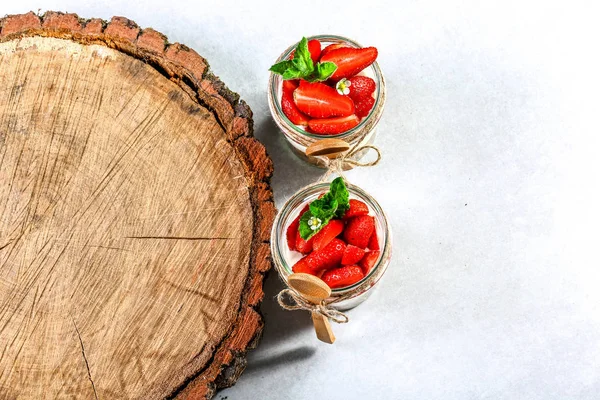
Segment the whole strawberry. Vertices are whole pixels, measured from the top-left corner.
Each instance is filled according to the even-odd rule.
[[[355,102],[355,113],[358,117],[362,118],[367,116],[373,107],[375,100],[373,97],[367,97],[359,100]]]
[[[292,268],[293,272],[308,272],[314,274],[323,269],[329,269],[337,266],[340,264],[346,245],[342,240],[336,238],[323,248],[317,251],[314,251],[296,263]]]
[[[376,89],[376,85],[375,81],[371,78],[366,76],[355,76],[347,80],[349,83],[349,92],[348,96],[356,103],[356,102],[366,98],[371,98]]]
[[[349,244],[346,248],[343,255],[341,262],[342,265],[351,265],[358,264],[361,260],[365,254],[365,250],[353,245]]]
[[[343,231],[345,225],[341,220],[337,219],[332,219],[329,223],[322,228],[313,238],[313,248],[315,251],[319,250],[327,245],[336,237]]]
[[[364,249],[368,246],[370,237],[375,229],[374,217],[367,215],[362,215],[350,219],[347,224],[343,236],[347,243]]]
[[[349,286],[359,281],[365,276],[360,266],[354,265],[349,265],[338,268],[332,269],[327,271],[323,274],[322,279],[331,288],[340,288],[344,287]]]
[[[349,199],[349,209],[345,213],[343,217],[345,219],[349,219],[361,215],[368,215],[369,211],[368,206],[363,202],[359,200],[355,199]]]

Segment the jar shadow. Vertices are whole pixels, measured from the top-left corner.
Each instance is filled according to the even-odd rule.
[[[311,165],[297,157],[289,147],[284,135],[279,129],[269,114],[265,115],[255,116],[256,136],[265,147],[274,165],[274,172],[271,182],[276,206],[281,206],[290,197],[300,189],[320,179],[326,171]],[[312,321],[308,312],[304,311],[290,311],[282,309],[276,299],[277,295],[285,286],[273,268],[266,278],[263,288],[265,295],[261,305],[261,311],[264,317],[265,325],[262,338],[260,344],[256,350],[250,353],[250,358],[259,357],[262,352],[276,346],[281,342],[290,340],[299,333],[308,329],[313,330]]]
[[[265,325],[262,338],[259,346],[256,350],[267,350],[271,347],[273,347],[284,341],[292,341],[294,336],[304,331],[313,329],[312,320],[309,313],[301,310],[291,311],[281,308],[277,300],[278,293],[286,287],[279,277],[276,271],[272,270],[265,282],[264,287],[265,296],[261,306],[261,311],[264,317]]]
[[[254,360],[249,363],[245,373],[250,374],[265,369],[275,368],[283,364],[288,365],[291,363],[299,362],[309,358],[316,352],[316,347],[301,346],[290,350],[278,352],[276,354]]]

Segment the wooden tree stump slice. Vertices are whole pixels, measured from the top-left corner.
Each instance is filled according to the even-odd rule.
[[[180,44],[168,44],[165,37],[152,29],[140,30],[132,21],[116,16],[108,24],[98,20],[81,21],[76,15],[47,12],[42,18],[30,13],[0,19],[0,254],[0,399],[78,398],[117,399],[210,398],[218,388],[233,384],[245,367],[245,351],[255,346],[263,326],[258,309],[262,296],[263,275],[270,267],[268,238],[275,210],[268,181],[273,167],[262,145],[253,139],[250,108],[208,71],[207,62],[192,50]]]

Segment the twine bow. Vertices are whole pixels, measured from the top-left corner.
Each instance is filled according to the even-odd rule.
[[[358,143],[341,155],[333,159],[329,159],[328,157],[319,157],[324,163],[327,170],[321,179],[321,182],[326,181],[331,174],[337,174],[346,180],[343,172],[346,167],[368,167],[377,165],[381,159],[381,154],[379,149],[373,145],[364,145],[359,147],[359,143]],[[353,157],[360,152],[369,149],[376,151],[377,156],[375,160],[367,162],[363,162],[355,160],[351,157]]]
[[[305,310],[318,313],[332,320],[337,323],[346,323],[350,320],[347,315],[324,304],[315,304],[308,301],[298,293],[292,289],[284,289],[278,294],[277,298],[279,305],[286,310]],[[293,304],[286,299],[286,294],[289,299],[293,300]]]

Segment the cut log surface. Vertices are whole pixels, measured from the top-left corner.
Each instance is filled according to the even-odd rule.
[[[250,108],[210,73],[205,59],[184,45],[168,43],[163,35],[151,29],[140,30],[132,21],[116,16],[108,23],[98,20],[81,21],[76,15],[47,12],[42,18],[30,13],[0,19],[0,268],[0,399],[44,399],[48,398],[115,399],[210,398],[218,388],[233,384],[246,365],[245,352],[257,344],[263,321],[258,311],[264,274],[270,267],[268,238],[275,210],[269,185],[272,165],[262,145],[253,138]]]

